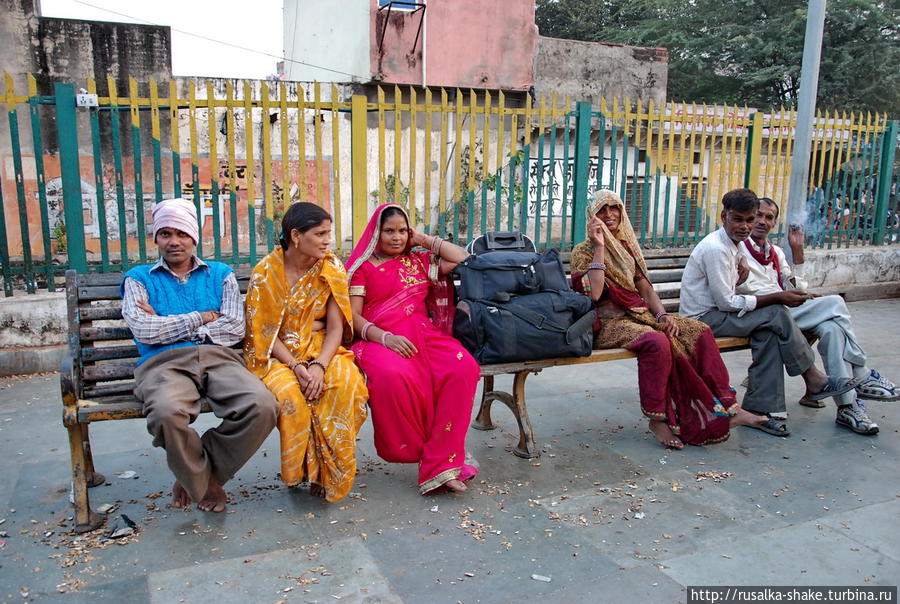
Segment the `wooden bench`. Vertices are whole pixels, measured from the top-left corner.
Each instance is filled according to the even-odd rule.
[[[589,364],[636,357],[634,353],[623,348],[593,350],[590,356],[483,365],[480,372],[483,379],[481,405],[471,427],[481,430],[491,430],[495,428],[491,416],[491,406],[494,401],[500,401],[512,411],[519,428],[519,442],[512,450],[515,455],[525,458],[536,458],[540,456],[540,451],[536,444],[532,427],[527,411],[525,393],[525,383],[528,376],[550,367]],[[645,256],[650,272],[650,278],[666,309],[671,312],[677,311],[679,303],[680,284],[683,271],[691,251],[687,249],[647,250]],[[746,349],[749,342],[748,338],[727,337],[716,339],[719,349],[723,351]],[[494,390],[494,376],[513,374],[512,392]],[[567,274],[570,254],[562,255]]]
[[[72,468],[77,532],[84,532],[100,526],[102,519],[90,508],[88,488],[105,483],[105,478],[95,471],[90,446],[89,423],[143,417],[142,406],[132,392],[137,353],[130,330],[121,318],[120,273],[100,274],[79,274],[72,270],[66,272],[66,290],[68,321],[68,349],[61,368],[61,386],[63,405],[63,422],[68,431]],[[525,383],[527,376],[553,366],[587,364],[634,357],[633,353],[623,349],[596,350],[588,357],[550,359],[482,366],[483,392],[480,408],[472,427],[488,431],[494,428],[491,418],[491,404],[496,400],[506,404],[514,414],[519,428],[519,441],[513,452],[520,457],[534,458],[539,456],[525,402]],[[677,307],[678,289],[688,250],[678,250],[665,253],[647,253],[651,276],[667,308],[674,311]],[[721,338],[717,340],[721,350],[745,349],[748,340],[741,338]],[[494,376],[513,374],[512,393],[494,390]],[[235,271],[241,291],[246,294],[251,269],[244,267]],[[202,411],[210,411],[209,405],[203,405]]]
[[[66,288],[68,335],[67,351],[62,363],[60,378],[63,404],[63,422],[68,431],[72,469],[77,532],[89,531],[100,525],[103,520],[91,509],[87,489],[104,483],[105,478],[95,471],[90,447],[89,424],[100,421],[138,418],[143,417],[142,405],[134,396],[134,372],[138,355],[130,330],[122,320],[120,286],[123,277],[121,273],[95,274],[79,274],[69,269],[66,273]],[[243,268],[236,271],[241,292],[246,293],[251,269]],[[207,404],[202,404],[202,411],[211,411]]]

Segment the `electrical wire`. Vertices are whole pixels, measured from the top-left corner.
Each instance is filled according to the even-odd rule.
[[[362,76],[299,60],[277,55],[263,51],[246,47],[177,28],[172,26],[168,26],[171,30],[187,36],[198,38],[206,41],[277,59],[343,75],[363,81],[370,80],[369,76]],[[84,5],[99,10],[123,17],[148,25],[158,26],[162,27],[162,25],[139,18],[114,10],[87,2],[83,0],[71,0],[72,2]],[[296,13],[299,13],[299,4]],[[295,27],[294,35],[296,35],[296,25]]]

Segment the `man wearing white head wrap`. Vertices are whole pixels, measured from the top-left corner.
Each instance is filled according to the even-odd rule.
[[[161,202],[155,206],[152,212],[153,218],[153,234],[155,242],[158,230],[167,227],[182,231],[190,236],[196,247],[199,236],[199,232],[196,212],[194,204],[182,198],[175,198]]]
[[[126,273],[122,286],[122,316],[132,331],[140,355],[135,373],[135,395],[141,400],[154,445],[166,449],[167,461],[176,478],[171,505],[179,509],[194,502],[204,511],[223,512],[227,498],[223,486],[252,455],[274,428],[279,406],[264,384],[247,370],[239,354],[232,348],[244,338],[244,309],[238,285],[231,267],[221,263],[201,261],[195,254],[199,231],[193,204],[183,199],[161,201],[153,210],[153,233],[161,258],[153,265],[136,266]],[[200,436],[189,425],[200,412],[201,400],[207,402],[223,423]]]

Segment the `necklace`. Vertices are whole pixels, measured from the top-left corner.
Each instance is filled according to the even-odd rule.
[[[381,262],[386,262],[395,258],[397,256],[383,256],[381,255],[377,252],[373,252],[372,254],[375,258]]]

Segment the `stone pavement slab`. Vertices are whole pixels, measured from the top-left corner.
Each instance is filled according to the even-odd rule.
[[[529,411],[543,456],[536,460],[521,460],[508,452],[518,439],[514,420],[506,407],[494,405],[495,431],[470,431],[467,444],[482,468],[467,494],[424,497],[417,494],[415,466],[384,463],[373,452],[371,421],[364,426],[359,438],[359,474],[351,496],[333,505],[310,496],[305,488],[285,489],[278,479],[278,438],[274,433],[229,485],[229,511],[219,515],[167,508],[172,482],[162,450],[152,448],[143,421],[101,422],[90,426],[96,463],[108,483],[91,490],[93,505],[112,504],[139,524],[141,532],[120,542],[101,542],[107,528],[86,537],[72,536],[67,437],[61,423],[58,376],[52,374],[0,380],[0,532],[0,601],[257,602],[512,602],[525,600],[623,602],[684,602],[684,586],[694,584],[895,585],[900,574],[900,549],[894,528],[900,507],[900,440],[900,403],[869,403],[869,411],[882,427],[880,435],[865,438],[834,425],[834,406],[819,411],[796,405],[804,387],[797,377],[787,381],[793,436],[783,439],[740,428],[723,444],[672,451],[659,447],[638,412],[635,361],[626,360],[594,365],[549,369],[527,380]],[[870,364],[897,381],[900,377],[900,360],[895,351],[900,335],[900,299],[850,303],[859,337],[869,352]],[[724,355],[734,384],[742,380],[750,360],[748,351]],[[201,432],[218,421],[207,413],[194,424]],[[117,478],[125,470],[134,470],[136,479]]]

